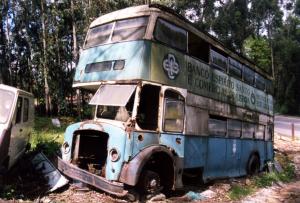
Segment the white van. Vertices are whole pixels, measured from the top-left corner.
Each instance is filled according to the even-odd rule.
[[[5,171],[11,168],[21,156],[25,152],[34,123],[34,98],[32,94],[28,92],[12,87],[6,85],[0,84],[0,169]]]

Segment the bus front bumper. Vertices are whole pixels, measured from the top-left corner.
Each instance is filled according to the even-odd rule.
[[[127,195],[128,191],[124,189],[124,184],[116,182],[112,182],[107,180],[104,178],[91,173],[76,166],[70,163],[64,161],[59,157],[57,157],[57,161],[58,170],[60,171],[67,176],[71,178],[93,186],[108,193],[115,195],[119,197],[123,197]]]

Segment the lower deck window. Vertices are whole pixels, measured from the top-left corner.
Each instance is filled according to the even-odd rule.
[[[255,134],[255,124],[250,123],[246,122],[243,122],[242,133],[242,137],[245,138],[249,138],[253,139]]]
[[[231,137],[239,137],[241,136],[242,126],[242,122],[238,120],[236,120],[228,119],[228,136]]]
[[[219,136],[226,136],[227,126],[227,121],[225,117],[225,119],[221,118],[219,118],[211,117],[210,119],[209,117],[208,124],[209,133],[210,135]]]
[[[265,126],[263,125],[257,125],[256,129],[255,138],[258,139],[264,139],[265,130]]]

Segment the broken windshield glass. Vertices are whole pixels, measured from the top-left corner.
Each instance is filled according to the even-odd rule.
[[[91,105],[95,105],[112,106],[126,106],[131,96],[136,88],[136,85],[101,85],[93,97],[90,102]]]
[[[134,92],[136,88],[136,85],[101,85],[98,90],[90,102],[90,104],[94,105],[98,105],[96,115],[97,118],[102,118],[116,120],[126,122],[131,116],[133,107],[134,99]]]
[[[0,98],[1,96],[0,103],[0,123],[6,123],[9,117],[13,102],[14,97],[14,93],[12,92],[1,89],[0,90]]]

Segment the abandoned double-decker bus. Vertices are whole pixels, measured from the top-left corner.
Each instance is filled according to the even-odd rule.
[[[69,177],[91,185],[118,196],[124,196],[134,187],[145,193],[154,193],[183,187],[182,178],[184,174],[206,181],[217,178],[234,177],[257,173],[264,168],[266,162],[273,159],[273,114],[272,77],[261,70],[246,58],[228,49],[213,37],[197,29],[185,19],[168,8],[156,5],[144,5],[124,9],[104,15],[92,22],[89,28],[76,70],[73,87],[86,89],[95,93],[89,104],[96,106],[95,115],[93,120],[72,124],[66,129],[61,158],[58,163],[59,169]]]

